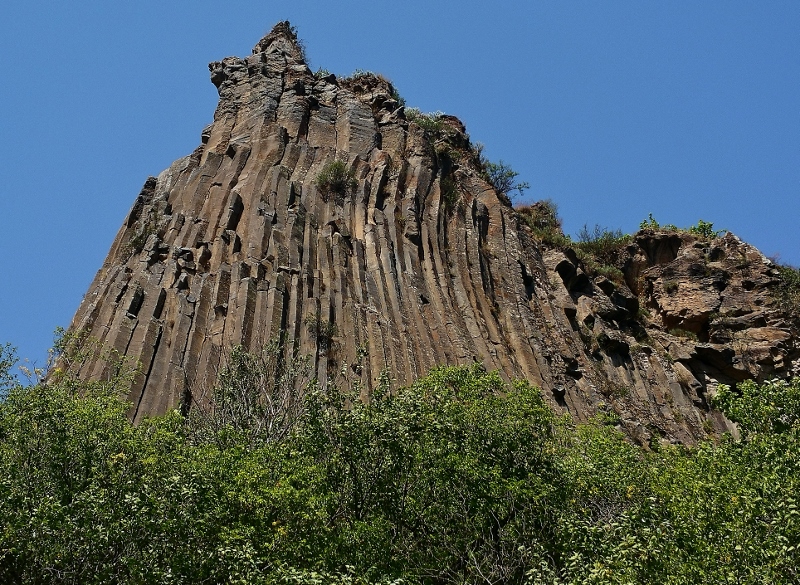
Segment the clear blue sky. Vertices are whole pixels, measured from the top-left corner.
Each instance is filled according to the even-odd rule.
[[[510,163],[531,186],[527,199],[551,198],[558,204],[566,232],[574,235],[585,222],[633,232],[651,211],[660,222],[687,226],[702,218],[743,237],[768,255],[779,254],[784,262],[800,263],[800,1],[671,1],[667,2],[469,1],[245,1],[139,2],[10,0],[4,4],[0,40],[3,67],[0,98],[0,341],[17,345],[20,354],[42,362],[56,325],[67,326],[143,182],[198,146],[202,128],[211,121],[218,95],[208,79],[207,63],[231,55],[244,56],[277,21],[289,19],[305,41],[312,66],[345,75],[357,68],[378,71],[391,78],[409,105],[460,116],[474,141],[484,142],[489,157]]]

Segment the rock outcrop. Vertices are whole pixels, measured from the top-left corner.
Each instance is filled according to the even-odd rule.
[[[407,115],[392,85],[380,76],[365,74],[346,79],[311,74],[289,23],[281,23],[244,58],[227,58],[208,66],[220,97],[213,123],[201,132],[201,146],[144,185],[71,324],[141,363],[141,370],[129,392],[134,420],[191,402],[194,388],[211,385],[229,350],[238,343],[253,349],[273,339],[283,343],[287,351],[313,356],[315,374],[324,381],[347,365],[368,391],[385,369],[402,386],[436,365],[479,362],[508,376],[526,378],[540,386],[554,406],[582,420],[601,412],[639,441],[658,439],[689,442],[726,428],[724,417],[710,409],[706,398],[716,383],[789,375],[798,369],[797,321],[772,305],[770,290],[777,284],[777,269],[756,250],[731,235],[707,241],[683,232],[641,231],[620,253],[617,265],[625,279],[614,280],[591,273],[572,248],[546,246],[486,180],[463,125],[454,117],[423,118]],[[332,189],[317,179],[336,160],[347,172],[344,184]],[[81,366],[81,377],[106,376],[108,365],[99,355]]]

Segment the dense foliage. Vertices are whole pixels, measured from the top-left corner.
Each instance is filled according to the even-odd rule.
[[[796,316],[800,315],[800,269],[784,265],[777,265],[779,284],[773,292],[773,295],[781,308]]]
[[[616,430],[600,423],[577,426],[553,414],[536,389],[523,381],[511,384],[477,366],[436,369],[410,387],[390,393],[387,383],[366,404],[347,390],[302,383],[285,392],[271,382],[267,389],[245,389],[246,383],[263,384],[262,365],[280,370],[271,379],[290,385],[286,367],[240,351],[221,377],[217,406],[198,419],[173,412],[133,427],[126,418],[128,406],[116,397],[125,380],[121,371],[107,383],[79,383],[65,375],[52,376],[48,384],[13,388],[0,408],[0,582],[9,583],[642,583],[800,583],[796,548],[800,542],[798,421],[800,381],[742,385],[741,392],[722,387],[717,403],[742,425],[742,438],[705,443],[694,449],[664,447],[654,453],[629,444]],[[303,406],[296,404],[297,387],[304,390]],[[247,405],[233,407],[241,396]]]

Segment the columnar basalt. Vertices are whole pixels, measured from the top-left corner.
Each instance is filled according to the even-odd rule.
[[[283,342],[287,351],[313,356],[316,376],[324,381],[347,364],[368,391],[385,369],[402,386],[436,365],[478,361],[511,377],[525,377],[540,386],[553,405],[582,420],[601,411],[611,413],[632,436],[644,441],[655,435],[689,443],[728,422],[708,409],[706,393],[715,383],[790,374],[798,356],[794,321],[769,306],[767,291],[775,282],[774,267],[756,250],[731,236],[708,243],[687,235],[640,231],[622,259],[626,284],[591,276],[571,250],[545,247],[499,194],[482,177],[480,162],[460,121],[440,116],[436,133],[407,117],[390,83],[378,75],[362,75],[347,79],[311,74],[289,23],[279,23],[246,58],[227,58],[208,67],[220,97],[213,123],[203,130],[199,148],[146,182],[73,320],[72,328],[86,330],[105,345],[138,360],[142,368],[130,391],[134,421],[189,402],[197,388],[210,386],[233,345],[255,348],[273,339]],[[355,187],[328,193],[316,181],[326,164],[339,160],[354,177]],[[103,377],[108,365],[99,357],[84,364],[80,373],[85,378]],[[674,334],[679,328],[694,333],[696,341]]]

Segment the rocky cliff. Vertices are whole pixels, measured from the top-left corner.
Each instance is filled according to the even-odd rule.
[[[734,236],[704,237],[674,230],[644,229],[615,250],[612,277],[601,276],[574,247],[544,242],[530,221],[489,184],[463,125],[453,116],[428,117],[407,113],[388,80],[368,73],[344,79],[311,73],[289,23],[280,23],[244,58],[229,57],[208,67],[220,97],[213,123],[201,132],[201,146],[144,185],[71,324],[142,364],[130,392],[133,420],[191,402],[193,389],[212,383],[229,350],[238,343],[253,349],[273,339],[282,342],[288,352],[312,355],[316,374],[322,381],[345,366],[369,389],[385,369],[402,386],[436,365],[479,362],[510,377],[524,377],[541,387],[551,404],[581,420],[602,411],[639,441],[663,439],[688,442],[726,428],[727,422],[706,403],[715,383],[798,374],[797,321],[775,303],[773,292],[780,283],[778,267]],[[82,377],[103,377],[108,367],[99,354],[81,367]],[[339,183],[319,179],[338,169]]]

